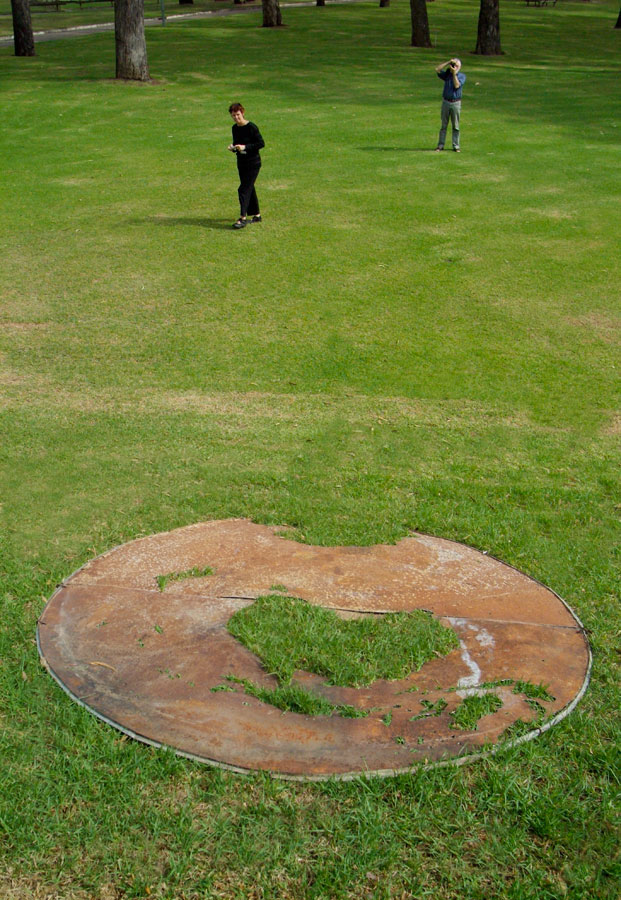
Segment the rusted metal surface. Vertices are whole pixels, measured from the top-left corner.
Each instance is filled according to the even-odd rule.
[[[582,626],[554,592],[514,569],[464,545],[424,535],[409,536],[396,544],[361,548],[308,546],[280,536],[281,529],[257,525],[244,519],[207,522],[133,541],[96,558],[66,580],[52,597],[39,621],[38,638],[42,659],[64,690],[100,717],[138,739],[167,746],[204,761],[242,770],[264,769],[284,777],[344,777],[354,773],[402,771],[418,763],[458,759],[495,743],[516,720],[534,722],[538,712],[508,684],[494,687],[503,707],[480,720],[475,730],[456,729],[451,715],[467,694],[486,691],[481,685],[506,679],[546,685],[554,701],[540,701],[548,724],[569,711],[586,687],[591,657]],[[346,615],[427,609],[457,632],[461,647],[398,682],[380,680],[362,689],[327,686],[323,678],[308,672],[297,672],[294,680],[334,702],[373,711],[364,719],[285,713],[236,689],[212,691],[229,675],[276,687],[256,657],[227,632],[227,621],[234,612],[273,590],[275,585],[286,587],[288,593]],[[169,581],[161,592],[157,576],[210,567],[215,574]],[[446,704],[440,714],[417,718],[439,700]]]

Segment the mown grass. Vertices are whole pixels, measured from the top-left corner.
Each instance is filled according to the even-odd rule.
[[[408,4],[395,0],[383,11],[374,4],[287,11],[285,30],[261,30],[251,15],[147,31],[153,85],[114,84],[112,35],[39,45],[37,58],[20,61],[1,49],[2,149],[0,312],[2,571],[0,634],[0,895],[9,898],[379,898],[613,898],[617,895],[618,689],[618,375],[618,124],[611,114],[610,91],[619,74],[615,3],[565,1],[548,10],[507,3],[502,9],[503,58],[474,58],[477,3],[430,4],[434,50],[409,49]],[[391,779],[302,786],[222,773],[131,742],[73,704],[38,665],[34,622],[56,584],[92,556],[124,540],[204,519],[237,516],[296,527],[303,540],[326,544],[391,542],[413,529],[457,539],[494,554],[548,584],[569,602],[588,628],[595,656],[591,688],[574,713],[539,739],[481,763]],[[229,228],[237,213],[227,105],[241,98],[267,140],[258,188],[265,224],[235,235]],[[439,122],[439,84],[433,66],[457,52],[468,77],[462,120],[462,154],[432,155]]]

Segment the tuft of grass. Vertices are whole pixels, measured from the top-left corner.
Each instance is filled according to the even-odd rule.
[[[269,595],[257,599],[252,605],[235,613],[228,622],[228,631],[260,658],[265,669],[286,684],[290,682],[293,674],[298,669],[325,676],[330,684],[342,686],[356,686],[367,685],[378,679],[399,679],[422,667],[431,658],[446,655],[459,645],[454,631],[438,622],[430,613],[420,610],[347,620],[341,619],[332,611],[289,596]]]

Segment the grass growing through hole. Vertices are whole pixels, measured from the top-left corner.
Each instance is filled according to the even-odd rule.
[[[299,669],[325,676],[330,684],[342,686],[356,686],[367,685],[380,678],[389,680],[403,678],[432,658],[445,655],[458,646],[459,642],[453,630],[442,625],[430,614],[421,610],[344,620],[331,610],[318,607],[297,598],[271,595],[259,598],[250,606],[235,613],[228,622],[228,631],[260,658],[264,668],[285,684],[289,683],[295,670]]]
[[[242,685],[245,693],[284,711],[289,711],[312,716],[329,716],[335,714],[345,718],[363,718],[369,714],[369,710],[363,710],[347,704],[333,704],[323,697],[296,684],[281,685],[272,689],[262,687],[247,679],[241,679],[231,676],[227,676],[228,681]]]
[[[513,692],[515,694],[523,694],[525,698],[533,700],[540,699],[546,701],[552,701],[555,699],[550,693],[546,686],[542,684],[535,684],[525,681],[519,680],[514,683]]]
[[[442,698],[441,698],[436,701],[430,701],[425,699],[421,699],[420,702],[423,707],[423,712],[414,716],[409,720],[414,721],[426,718],[440,716],[446,707],[448,702]]]
[[[197,578],[209,576],[214,574],[213,568],[207,567],[203,568],[193,567],[191,569],[181,572],[171,573],[164,575],[159,575],[155,577],[159,590],[163,592],[169,582],[173,582],[190,578]]]
[[[566,0],[546,9],[501,2],[502,58],[474,57],[479,3],[468,0],[429,3],[433,49],[409,47],[409,4],[398,0],[383,10],[374,2],[283,11],[284,29],[262,29],[255,14],[146,29],[153,85],[114,84],[111,34],[40,44],[32,60],[0,48],[2,94],[0,231],[0,896],[9,900],[251,900],[394,900],[398,898],[544,900],[618,900],[618,641],[619,366],[618,235],[619,124],[610,107],[619,72],[618,2]],[[34,641],[36,619],[55,586],[93,556],[129,539],[202,520],[237,516],[296,527],[309,543],[366,545],[396,541],[413,529],[463,541],[505,560],[552,587],[579,613],[594,646],[592,685],[574,712],[540,738],[474,765],[383,780],[301,785],[218,772],[123,738],[68,699],[40,666]],[[230,231],[238,212],[227,105],[240,98],[268,142],[257,188],[263,208],[262,231]],[[434,154],[441,99],[435,64],[458,53],[468,76],[462,110],[462,154]]]
[[[511,678],[504,678],[491,681],[482,682],[475,687],[477,691],[487,690],[492,688],[513,685],[513,694],[523,694],[525,698],[538,699],[546,701],[552,701],[556,698],[551,695],[547,687],[543,683],[535,684],[529,681],[519,680]],[[451,691],[461,690],[458,685],[449,689]]]
[[[464,698],[460,704],[451,715],[452,721],[451,727],[466,730],[476,730],[478,721],[484,716],[492,713],[501,708],[503,704],[501,698],[493,693],[488,693],[479,695],[472,695]]]

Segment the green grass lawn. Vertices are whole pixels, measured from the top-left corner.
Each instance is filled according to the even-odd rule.
[[[384,10],[375,3],[284,11],[285,29],[260,29],[257,15],[196,20],[146,32],[153,84],[115,84],[113,34],[40,44],[34,59],[15,59],[10,48],[0,50],[1,151],[0,382],[1,539],[0,633],[0,897],[9,900],[126,900],[401,898],[542,900],[618,897],[618,586],[614,553],[619,541],[619,186],[621,122],[614,116],[619,70],[618,2],[563,0],[551,9],[501,3],[503,57],[474,57],[478,6],[473,0],[438,0],[429,7],[434,50],[409,48],[409,4],[395,0]],[[415,529],[484,549],[549,585],[571,605],[588,629],[594,653],[593,683],[575,712],[541,738],[484,762],[381,780],[301,785],[223,773],[132,742],[72,703],[38,664],[35,622],[56,584],[90,558],[125,540],[203,520],[233,516],[296,526],[306,541],[323,545],[393,542]],[[227,104],[240,98],[267,140],[258,187],[265,222],[237,233],[229,228],[238,213]],[[467,76],[462,115],[462,154],[434,154],[442,89],[433,67],[457,53]]]

